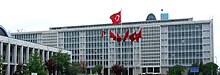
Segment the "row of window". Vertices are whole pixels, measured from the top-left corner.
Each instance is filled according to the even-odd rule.
[[[153,59],[155,60],[142,60],[140,61],[150,63],[153,62],[160,62],[160,60],[157,60]]]
[[[194,24],[192,25],[180,25],[168,26],[168,31],[172,31],[170,32],[174,31],[178,31],[191,30],[201,30],[202,29],[202,25],[200,24]]]
[[[104,61],[104,64],[103,61],[87,61],[88,65],[89,66],[102,65],[108,66],[106,65],[108,65],[108,61]]]
[[[19,39],[23,39],[21,38],[28,39],[26,38],[31,39],[37,39],[37,34],[24,34],[20,35],[11,35],[15,37],[13,38]]]
[[[65,38],[66,35],[68,37],[69,36],[73,37],[71,36],[79,36],[79,32],[63,32],[58,34],[63,34]]]
[[[186,45],[184,46],[168,46],[168,51],[201,51],[203,47],[201,46],[203,45]],[[162,46],[162,49],[165,48],[167,47],[165,46],[166,47]]]
[[[201,62],[203,60],[201,59],[171,59],[173,60],[168,60],[168,64],[171,65],[179,65],[177,64],[182,65],[191,65],[195,63]]]
[[[183,45],[196,44],[202,44],[202,38],[190,38],[186,39],[169,39],[168,42],[169,45]]]
[[[168,57],[171,58],[184,58],[182,59],[187,58],[198,58],[203,56],[203,53],[201,52],[177,52],[171,53],[173,52],[169,53],[168,52]],[[163,54],[162,53],[162,55],[163,55]]]
[[[108,55],[104,55],[104,58],[103,55],[86,55],[86,59],[89,60],[103,60],[103,57],[105,61],[106,60],[108,59]]]
[[[146,66],[151,66],[156,65],[160,65],[160,63],[141,63],[141,65]]]
[[[172,33],[168,33],[168,37],[171,38],[180,38],[185,37],[183,38],[188,37],[202,37],[202,32],[200,31],[193,31],[191,32],[178,32]]]

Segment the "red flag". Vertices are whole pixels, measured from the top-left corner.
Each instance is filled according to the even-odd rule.
[[[103,39],[105,34],[104,28],[102,31],[102,35],[101,35]]]
[[[139,34],[139,38],[142,38],[142,28],[141,28],[138,34]]]
[[[120,23],[121,21],[121,11],[117,12],[119,13],[114,13],[114,14],[110,16],[110,20],[111,19],[113,24],[115,25]]]
[[[119,42],[123,39],[121,37],[117,32],[116,39],[117,37],[116,41]]]
[[[129,38],[131,41],[132,43],[136,38],[136,31],[130,35],[129,34]]]
[[[127,38],[129,37],[129,30],[127,30],[124,36],[123,41],[124,43],[126,39]]]
[[[113,32],[110,31],[110,38],[113,38],[113,40],[116,40],[116,37]]]
[[[140,30],[136,35],[136,41],[139,42],[139,39],[142,38],[142,27]]]

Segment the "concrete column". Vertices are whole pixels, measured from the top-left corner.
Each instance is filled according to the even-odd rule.
[[[16,63],[17,65],[17,45],[15,43],[13,53],[14,54],[13,59],[15,66],[14,65],[14,70],[15,72],[17,68]]]
[[[133,70],[133,74],[136,75],[136,69],[134,65]]]
[[[25,59],[26,63],[29,63],[29,49],[30,51],[29,47],[27,47],[26,52],[26,61]]]
[[[32,51],[32,56],[35,52],[35,48],[33,48]]]
[[[6,47],[6,58],[7,66],[6,71],[6,75],[10,75],[10,63],[9,65],[10,61],[10,43],[8,43]]]
[[[0,42],[0,56],[3,56],[3,42]]]
[[[129,72],[129,66],[127,71],[128,73],[126,74],[130,75]]]
[[[1,60],[2,59],[3,59],[3,42],[0,41],[0,57],[0,61],[3,62],[4,60]],[[1,68],[0,68],[1,70],[3,69]],[[2,73],[2,72],[1,71],[1,73]]]
[[[70,57],[70,61],[72,64],[72,53],[71,51]],[[103,62],[103,64],[104,64],[104,63]],[[103,65],[103,67],[104,67],[104,66]]]
[[[46,61],[45,60],[45,53],[44,55],[45,51],[43,49],[42,51],[42,62]]]
[[[53,52],[52,51],[50,56],[53,56]]]
[[[49,51],[46,51],[46,60],[49,60]]]
[[[40,57],[40,49],[38,49],[37,52],[39,55]]]
[[[110,68],[108,68],[108,75],[111,75],[110,70]]]
[[[23,46],[21,46],[20,51],[20,58],[18,59],[20,59],[19,63],[23,63]]]

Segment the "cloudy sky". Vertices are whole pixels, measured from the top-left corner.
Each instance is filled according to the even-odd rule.
[[[145,20],[149,13],[154,13],[158,20],[160,17],[160,10],[164,8],[164,12],[168,12],[170,19],[185,18],[189,18],[193,17],[195,21],[196,20],[205,20],[214,19],[214,45],[215,55],[219,61],[216,62],[220,65],[220,45],[220,39],[219,41],[220,36],[218,32],[220,32],[220,11],[219,4],[218,0],[32,0],[0,0],[0,25],[3,25],[8,31],[13,32],[17,32],[17,30],[28,31],[36,31],[47,30],[51,27],[81,25],[100,24],[111,23],[111,20],[109,18],[110,15],[119,11],[122,9],[122,21],[125,22],[141,21]]]

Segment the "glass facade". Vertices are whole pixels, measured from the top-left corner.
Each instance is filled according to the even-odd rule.
[[[169,43],[168,50],[169,52],[168,57],[171,58],[167,61],[169,61],[169,65],[175,65],[179,64],[186,65],[190,65],[194,63],[198,62],[198,63],[202,61],[202,26],[201,24],[198,24],[194,25],[180,25],[168,26],[168,45]]]
[[[40,38],[41,39],[42,38],[37,37],[42,34],[22,34],[20,35],[13,35],[13,37],[17,39],[26,41],[40,44],[41,42]]]
[[[96,30],[77,31],[59,32],[59,48],[61,48],[72,51],[73,58],[73,62],[77,62],[81,60],[86,60],[88,64],[89,67],[94,67],[95,65],[102,64],[107,67],[108,67],[114,64],[124,64],[124,66],[132,66],[135,62],[137,66],[138,65],[139,65],[140,56],[139,55],[139,51],[141,50],[138,50],[140,46],[139,47],[138,43],[133,43],[128,40],[128,39],[124,42],[123,43],[114,41],[113,39],[109,39],[109,32],[111,31],[115,33],[116,33],[116,31],[120,34],[123,39],[124,35],[123,33],[124,33],[129,29],[131,34],[132,33],[136,30],[139,31],[138,28],[122,28],[122,30],[121,32],[121,28],[113,28],[111,29],[104,29],[106,33],[103,39],[101,36],[102,29]],[[135,48],[135,53],[134,51]]]

